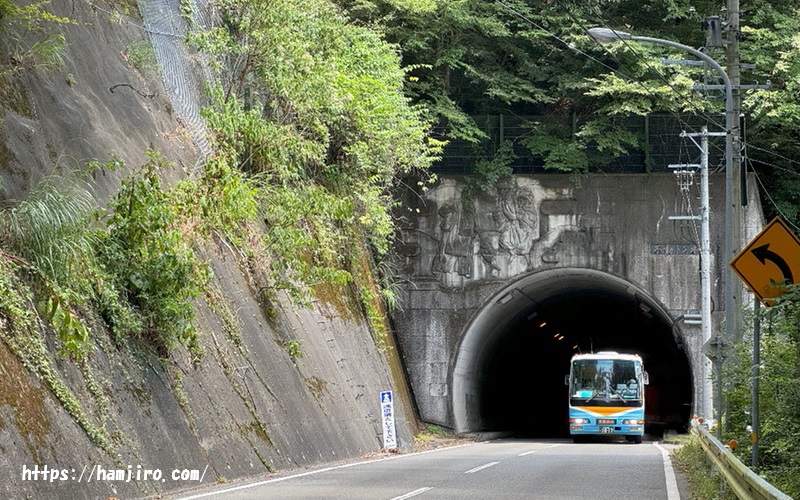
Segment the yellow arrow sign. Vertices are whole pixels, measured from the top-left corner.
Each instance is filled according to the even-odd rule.
[[[773,299],[781,295],[785,290],[785,285],[794,284],[800,282],[800,240],[786,225],[779,217],[775,217],[729,264],[740,278],[765,305],[771,305]]]

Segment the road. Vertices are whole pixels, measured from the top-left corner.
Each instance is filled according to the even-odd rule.
[[[665,449],[657,443],[594,443],[576,444],[563,440],[497,440],[410,454],[392,455],[309,470],[301,473],[273,474],[263,479],[240,484],[221,485],[185,494],[181,500],[206,499],[243,500],[248,499],[384,499],[389,500],[420,499],[595,499],[678,500],[680,496],[674,474]]]

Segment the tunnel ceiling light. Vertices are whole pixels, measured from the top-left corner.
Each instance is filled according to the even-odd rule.
[[[527,316],[527,320],[533,320],[537,315],[538,317],[538,311],[534,311],[529,315]]]
[[[544,321],[542,322],[538,325],[541,329],[542,328],[548,324],[546,323],[548,322]]]
[[[498,303],[503,304],[505,304],[509,302],[513,297],[511,293],[509,293],[505,295],[498,300]]]

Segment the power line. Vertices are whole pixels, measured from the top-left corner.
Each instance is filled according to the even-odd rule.
[[[606,47],[599,44],[610,57],[618,64],[618,68],[613,67],[577,47],[572,43],[565,40],[525,15],[500,0],[496,0],[496,3],[537,29],[545,33],[550,37],[567,47],[574,52],[587,58],[624,79],[640,85],[651,96],[655,95],[644,83],[619,68],[627,66],[616,55]],[[678,92],[677,88],[657,69],[630,44],[622,40],[634,56],[650,69],[667,85],[673,90]],[[741,141],[741,146],[743,151],[748,147],[779,158],[792,164],[800,165],[800,161],[794,160],[776,152]],[[572,20],[585,31],[588,29],[584,22],[579,19],[569,8],[559,5]],[[703,117],[714,126],[724,129],[723,125],[711,115],[705,112],[701,111],[695,114]],[[799,173],[762,160],[755,160],[757,162],[794,175],[800,175]],[[693,130],[692,126],[684,120],[682,115],[673,109],[669,111],[686,129]],[[600,23],[605,27],[609,27],[604,18],[599,16]],[[718,151],[722,151],[722,147],[718,145],[710,145]],[[725,165],[720,164],[715,168],[716,172]],[[745,156],[748,160],[752,160],[749,156]]]
[[[546,34],[550,37],[556,40],[574,52],[587,58],[629,80],[633,80],[631,77],[610,66],[591,55],[581,50],[572,43],[565,40],[549,30],[537,23],[529,17],[520,12],[499,0],[495,0],[495,3],[506,9],[510,12]]]
[[[756,146],[752,144],[743,142],[744,146],[760,151],[777,157],[792,164],[800,166],[800,161],[795,160],[787,157],[779,153]],[[797,171],[790,170],[784,167],[779,166],[762,160],[754,160],[765,165],[770,166],[794,175],[800,175]]]
[[[747,159],[749,164],[752,172],[761,189],[761,191],[768,200],[774,209],[782,218],[787,224],[792,226],[796,231],[800,232],[800,227],[792,222],[790,217],[787,217],[780,209],[776,201],[772,197],[757,172],[753,167],[752,162],[749,157]]]
[[[572,43],[565,40],[512,7],[499,0],[495,0],[496,3],[570,49],[574,52],[589,59],[624,79],[642,87],[647,95],[652,96],[657,95],[642,82],[619,69],[611,66],[578,48]],[[627,42],[623,41],[632,53],[647,67],[653,70],[664,83],[678,94],[678,89],[659,71],[654,69],[648,60],[642,57],[639,52],[631,47]],[[673,115],[685,129],[696,132],[692,126],[684,120],[680,113],[673,109],[668,112]],[[564,10],[570,18],[586,32],[589,28],[568,9],[564,8]],[[612,51],[598,43],[600,47],[617,62],[619,67],[626,67],[624,63],[618,59]],[[710,123],[720,128],[724,128],[719,122],[704,112],[695,113],[704,117]],[[718,145],[712,145],[719,151],[723,150]],[[602,23],[607,27],[606,23],[601,19]]]

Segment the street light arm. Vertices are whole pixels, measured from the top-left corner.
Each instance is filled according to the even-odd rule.
[[[672,41],[663,39],[641,36],[631,35],[625,38],[620,37],[619,40],[626,40],[658,44],[676,48],[687,52],[702,60],[717,71],[721,77],[725,86],[726,94],[726,100],[732,102],[732,87],[731,82],[724,68],[715,60],[703,52],[687,45]]]
[[[668,40],[650,37],[633,35],[624,31],[600,27],[595,27],[587,30],[587,35],[600,44],[607,44],[622,41],[632,41],[658,44],[667,46],[688,52],[707,63],[717,71],[722,78],[726,88],[726,99],[732,99],[732,88],[730,80],[724,69],[712,58],[703,52],[692,47],[676,42]]]

